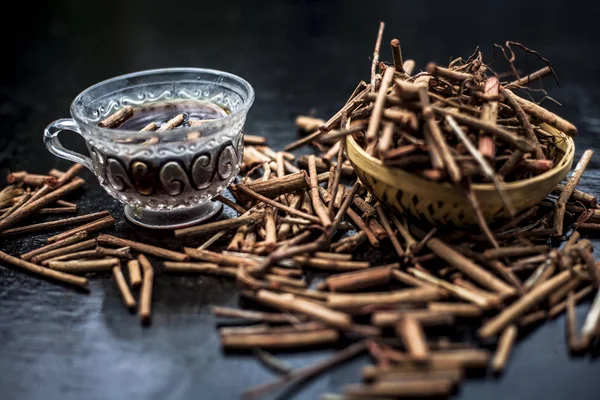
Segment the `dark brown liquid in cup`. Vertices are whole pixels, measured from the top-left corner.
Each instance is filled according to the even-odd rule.
[[[132,130],[138,131],[153,122],[160,126],[179,114],[184,114],[184,122],[173,129],[178,129],[190,126],[190,123],[194,121],[218,119],[229,114],[229,110],[222,106],[214,103],[204,101],[184,100],[178,100],[174,101],[164,101],[147,104],[133,108],[133,115],[114,129]]]

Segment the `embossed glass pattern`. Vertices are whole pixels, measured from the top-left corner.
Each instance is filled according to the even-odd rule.
[[[156,228],[173,228],[192,224],[214,215],[222,205],[208,201],[228,186],[238,173],[243,151],[243,127],[247,113],[254,100],[254,91],[246,81],[234,75],[218,71],[192,68],[145,71],[118,77],[99,83],[85,90],[73,102],[71,108],[72,119],[57,120],[46,128],[44,139],[47,147],[53,154],[84,165],[94,172],[100,183],[109,194],[126,204],[126,217],[140,225]],[[209,101],[229,110],[229,115],[196,126],[161,132],[141,132],[97,127],[97,123],[124,106],[142,106],[153,102],[179,99]],[[58,139],[59,132],[65,129],[76,131],[86,140],[90,158],[64,148]]]

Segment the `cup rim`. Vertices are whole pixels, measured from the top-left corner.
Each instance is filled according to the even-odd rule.
[[[173,138],[174,131],[154,132],[142,132],[135,130],[105,128],[88,122],[79,117],[75,110],[75,104],[87,93],[103,85],[123,79],[144,75],[172,72],[210,73],[227,77],[238,82],[247,90],[248,94],[241,107],[222,117],[202,124],[202,128],[196,127],[186,127],[175,130],[177,136],[184,136],[188,133],[212,127],[232,119],[240,114],[246,113],[253,103],[255,99],[255,93],[251,84],[243,78],[231,73],[219,70],[206,68],[177,67],[175,68],[163,68],[144,70],[116,76],[99,82],[93,85],[88,87],[78,94],[72,102],[70,108],[70,112],[73,119],[80,125],[93,128],[104,136],[111,139],[123,139],[128,137],[132,134],[136,134],[136,138],[145,139],[166,134]]]

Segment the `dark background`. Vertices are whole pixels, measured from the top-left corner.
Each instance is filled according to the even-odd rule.
[[[341,106],[359,80],[369,78],[370,62],[379,20],[387,22],[381,59],[391,60],[387,44],[392,37],[400,37],[404,57],[416,59],[418,69],[432,60],[445,64],[452,57],[467,56],[479,45],[490,62],[492,44],[515,39],[536,50],[551,60],[562,82],[560,89],[548,78],[543,86],[564,105],[559,112],[578,126],[577,156],[586,148],[598,146],[600,93],[598,55],[600,36],[597,26],[598,3],[505,1],[501,2],[331,1],[264,2],[244,1],[146,1],[12,2],[13,12],[3,12],[0,87],[0,174],[24,169],[41,174],[54,167],[66,169],[69,164],[50,155],[42,144],[42,129],[52,120],[68,116],[70,101],[87,86],[116,75],[150,68],[182,66],[215,68],[241,75],[255,87],[257,97],[246,124],[248,132],[267,136],[274,149],[295,138],[294,117],[299,114],[313,113],[326,118]],[[235,284],[214,278],[157,275],[153,304],[154,318],[152,328],[141,328],[137,317],[128,314],[110,277],[92,279],[91,294],[85,295],[2,266],[0,270],[0,399],[235,399],[244,388],[274,377],[249,356],[221,354],[210,305],[237,305]],[[562,317],[536,329],[517,344],[505,377],[468,380],[457,395],[459,399],[598,398],[600,364],[587,357],[570,359],[564,346]],[[151,242],[171,244],[157,233],[139,232],[124,221],[120,206],[99,188],[93,177],[87,172],[88,188],[77,201],[83,213],[107,209],[117,218],[117,234]],[[355,361],[313,380],[303,391],[282,394],[281,398],[315,399],[322,392],[337,392],[344,383],[358,381],[360,363]],[[15,255],[42,244],[46,235],[0,242],[0,249]],[[330,353],[324,350],[282,356],[294,367],[312,363]],[[598,194],[598,162],[595,158],[581,184],[582,189]],[[71,133],[60,136],[71,146],[84,149]],[[589,304],[578,307],[579,321],[583,320]],[[528,64],[532,70],[541,66],[531,57]]]

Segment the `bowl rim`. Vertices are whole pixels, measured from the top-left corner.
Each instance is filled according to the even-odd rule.
[[[565,153],[560,162],[547,171],[534,177],[529,178],[512,182],[501,182],[500,185],[504,190],[513,190],[520,189],[529,185],[544,181],[555,175],[560,173],[574,158],[575,147],[574,142],[572,137],[547,124],[543,124],[544,129],[554,136],[559,136],[565,139],[567,143]],[[384,165],[382,161],[368,154],[356,141],[352,135],[346,135],[346,144],[348,148],[352,148],[359,156],[378,168],[386,169],[400,176],[404,175],[414,180],[423,182],[423,184],[432,185],[439,185],[448,188],[454,188],[454,186],[448,182],[436,182],[425,179],[415,174],[402,169]],[[476,183],[471,185],[473,190],[479,192],[496,191],[496,187],[491,183]],[[396,184],[385,183],[397,188]]]
[[[240,115],[245,115],[254,102],[255,98],[255,93],[251,84],[244,79],[234,74],[220,70],[205,68],[181,67],[163,68],[145,70],[119,75],[99,82],[86,88],[77,95],[71,103],[70,108],[71,115],[78,125],[87,127],[99,133],[99,136],[113,140],[124,139],[136,133],[136,138],[141,140],[150,138],[157,135],[161,136],[161,132],[143,132],[132,130],[105,128],[86,121],[76,111],[76,104],[84,96],[91,91],[107,84],[121,80],[135,77],[168,73],[197,73],[212,74],[217,76],[226,77],[238,82],[248,93],[247,97],[240,108],[220,118],[206,122],[201,127],[206,130],[220,125]],[[188,133],[200,130],[200,126],[194,127],[187,127],[176,130],[179,137]],[[172,137],[173,131],[164,131]],[[129,145],[127,142],[123,145]]]

